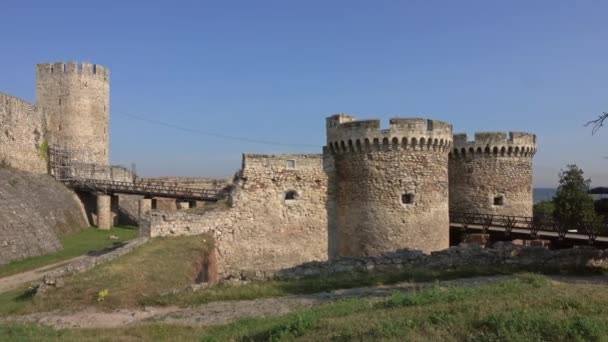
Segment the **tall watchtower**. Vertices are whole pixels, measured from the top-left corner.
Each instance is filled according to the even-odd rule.
[[[327,118],[327,146],[323,149],[327,160],[333,160],[332,178],[334,183],[330,198],[335,217],[329,231],[330,257],[375,255],[402,248],[411,248],[429,251],[447,248],[449,244],[448,180],[448,154],[452,145],[452,126],[446,122],[416,118],[391,118],[389,129],[381,129],[379,120],[357,120],[352,116],[340,114]]]
[[[109,71],[105,68],[96,64],[70,62],[66,63],[49,63],[37,65],[37,106],[43,109],[46,114],[48,135],[50,144],[57,144],[61,147],[78,152],[72,156],[75,162],[107,165],[109,161]]]
[[[456,212],[472,212],[499,215],[524,216],[532,216],[533,208],[533,188],[532,159],[537,149],[536,135],[528,133],[514,132],[481,132],[475,134],[474,140],[469,141],[466,134],[454,134],[454,147],[450,154],[449,163],[450,203],[450,210]]]

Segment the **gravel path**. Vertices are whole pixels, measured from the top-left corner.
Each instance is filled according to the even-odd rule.
[[[27,284],[35,282],[42,279],[45,275],[55,269],[73,262],[86,258],[88,256],[81,256],[70,259],[52,264],[32,270],[21,273],[0,278],[0,293],[12,290],[20,287]]]

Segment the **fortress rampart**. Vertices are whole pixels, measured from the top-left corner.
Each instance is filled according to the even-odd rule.
[[[46,150],[48,147],[46,140],[46,130],[44,117],[42,112],[33,105],[23,100],[7,94],[0,93],[0,163],[21,170],[37,173],[47,173]]]
[[[369,120],[357,121],[351,116],[340,114],[327,118],[327,141],[326,154],[330,154],[334,164],[334,187],[330,201],[334,202],[335,217],[330,232],[330,257],[374,255],[404,247],[430,251],[446,248],[449,242],[448,183],[448,152],[452,145],[452,126],[444,122],[417,118],[409,119],[399,118],[391,119],[389,129],[381,130],[379,120]]]
[[[232,278],[243,279],[250,278],[255,274],[264,274],[310,261],[316,260],[320,261],[327,260],[327,177],[323,167],[323,157],[319,154],[297,154],[275,155],[244,154],[242,168],[234,184],[231,206],[200,214],[196,214],[189,211],[167,212],[158,211],[147,214],[140,222],[140,235],[148,236],[194,235],[204,233],[211,233],[216,239],[218,262],[218,271],[221,278]]]
[[[337,114],[326,119],[327,123],[327,146],[330,152],[335,153],[381,151],[393,149],[445,151],[451,147],[452,135],[452,125],[441,121],[418,118],[394,118],[390,120],[390,125],[388,129],[381,129],[380,120],[356,120],[352,116],[344,114]]]
[[[476,212],[501,215],[532,216],[533,197],[532,168],[532,158],[536,152],[536,136],[530,133],[514,132],[507,133],[499,132],[476,133],[474,141],[469,141],[466,134],[454,134],[454,147],[450,154],[449,162],[450,200],[450,210],[457,212]]]
[[[474,140],[469,141],[466,133],[454,134],[454,148],[450,156],[459,157],[469,155],[473,155],[490,154],[504,156],[511,156],[532,157],[536,152],[536,135],[522,132],[511,132],[507,133],[501,132],[479,132],[474,134]]]
[[[37,105],[46,113],[49,142],[69,150],[78,151],[78,154],[73,156],[75,162],[105,165],[109,164],[109,92],[110,72],[105,68],[96,64],[69,62],[67,63],[53,63],[37,64]]]

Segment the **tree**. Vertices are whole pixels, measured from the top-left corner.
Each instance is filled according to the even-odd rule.
[[[595,213],[594,200],[588,193],[591,181],[584,178],[583,170],[574,165],[567,165],[566,170],[561,170],[559,177],[559,185],[553,201],[555,207],[553,215],[555,220],[557,221],[568,229],[574,229],[580,222],[587,221],[594,221],[598,218]]]
[[[592,134],[595,134],[604,124],[604,123],[608,118],[608,112],[602,112],[597,119],[587,122],[585,126],[589,126],[592,125]]]
[[[533,206],[533,211],[535,216],[539,216],[543,218],[550,218],[552,217],[554,213],[555,207],[554,203],[551,201],[541,201],[539,202]]]

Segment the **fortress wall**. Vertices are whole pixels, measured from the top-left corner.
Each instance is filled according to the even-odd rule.
[[[192,214],[187,211],[171,212],[151,212],[140,222],[140,233],[145,236],[197,235],[203,233],[210,233],[215,236],[217,243],[219,273],[221,278],[233,277],[240,278],[246,273],[269,272],[316,260],[327,260],[327,176],[323,167],[323,157],[319,155],[302,154],[286,155],[259,155],[245,154],[239,179],[232,194],[232,206],[226,209],[219,209],[202,214]],[[286,194],[293,190],[293,199],[286,199]]]
[[[109,164],[109,118],[110,74],[108,69],[96,64],[68,62],[69,63],[49,63],[37,65],[36,85],[37,105],[47,114],[49,142],[59,144],[61,147],[80,152],[74,159],[81,163],[91,163],[105,165]]]
[[[160,185],[201,189],[221,190],[231,185],[231,181],[224,179],[220,179],[197,177],[147,177],[145,178],[138,178],[137,181],[141,183],[157,184]]]
[[[37,173],[47,173],[47,167],[45,145],[46,147],[44,117],[42,112],[33,105],[23,100],[6,94],[0,93],[0,163],[10,166],[17,169]]]
[[[16,260],[55,252],[62,248],[58,236],[76,232],[89,226],[81,203],[74,193],[47,175],[34,174],[9,168],[0,168],[0,265]]]
[[[335,219],[330,226],[330,257],[347,256],[371,256],[402,248],[412,248],[428,251],[440,250],[448,247],[449,240],[448,187],[448,155],[452,142],[452,126],[444,122],[417,118],[391,118],[389,129],[381,129],[379,120],[356,120],[351,116],[340,114],[327,118],[327,146],[324,150],[327,157],[333,158],[335,171],[331,200]]]
[[[532,159],[536,151],[536,136],[528,133],[514,132],[509,133],[497,132],[476,133],[474,140],[468,141],[466,134],[454,134],[454,149],[450,152],[449,165],[450,199],[450,210],[456,212],[473,212],[500,215],[525,216],[533,216],[533,174]]]

